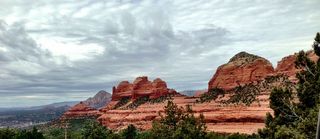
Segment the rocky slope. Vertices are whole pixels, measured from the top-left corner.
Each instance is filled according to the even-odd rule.
[[[225,89],[226,90],[232,89],[240,84],[245,84],[264,79],[267,76],[274,73],[274,69],[269,61],[261,57],[244,52],[241,52],[232,57],[229,62],[219,67],[218,68],[216,72],[208,84],[208,89],[216,88],[216,87]]]

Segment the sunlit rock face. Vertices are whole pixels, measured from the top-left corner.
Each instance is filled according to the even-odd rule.
[[[113,87],[112,100],[113,101],[117,101],[123,98],[127,97],[132,99],[133,100],[134,100],[140,97],[147,96],[152,99],[152,98],[156,98],[170,93],[174,93],[175,91],[172,90],[167,88],[167,83],[159,78],[149,82],[148,77],[144,76],[141,77],[137,77],[134,81],[135,82],[131,83],[127,81],[123,81],[119,83],[117,87]]]
[[[239,85],[240,84],[241,85],[245,84],[264,79],[265,77],[274,73],[274,69],[272,65],[269,61],[264,58],[244,52],[241,52],[232,57],[229,62],[223,65],[219,66],[216,72],[209,82],[208,84],[208,88],[209,90],[216,87],[221,88],[225,90],[229,90]]]
[[[72,107],[66,112],[63,114],[62,119],[77,119],[97,117],[101,115],[101,114],[97,109],[93,108],[82,102],[79,103]]]

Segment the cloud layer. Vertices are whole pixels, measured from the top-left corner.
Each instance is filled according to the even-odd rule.
[[[319,29],[320,12],[317,6],[320,2],[316,0],[305,1],[295,0],[289,2],[285,0],[269,0],[261,1],[239,0],[222,0],[204,1],[180,0],[176,1],[130,0],[119,1],[115,0],[102,1],[92,0],[49,0],[45,1],[5,0],[0,2],[0,54],[0,96],[4,100],[0,102],[0,107],[32,105],[70,100],[81,100],[92,95],[99,90],[104,89],[108,91],[121,80],[131,80],[138,76],[146,75],[152,78],[160,77],[168,82],[169,87],[181,90],[206,88],[208,82],[218,66],[226,62],[235,54],[240,51],[246,51],[268,58],[274,65],[282,57],[302,49],[308,50],[315,34]]]

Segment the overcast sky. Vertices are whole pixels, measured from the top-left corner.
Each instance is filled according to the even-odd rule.
[[[218,66],[226,62],[236,53],[243,51],[259,55],[268,59],[275,65],[282,57],[300,50],[310,50],[316,32],[320,30],[320,0],[196,0],[108,0],[0,0],[0,107],[24,106],[39,105],[62,101],[77,100],[83,100],[101,90],[111,91],[112,86],[123,80],[131,81],[138,76],[145,75],[152,79],[159,77],[166,81],[169,87],[177,90],[204,89]]]

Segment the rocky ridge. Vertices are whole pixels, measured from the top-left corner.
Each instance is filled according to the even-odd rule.
[[[196,116],[202,113],[205,117],[207,128],[210,131],[229,133],[256,133],[258,129],[264,127],[264,121],[266,113],[272,111],[269,107],[269,95],[273,87],[287,85],[282,83],[290,82],[298,70],[293,68],[296,55],[290,56],[279,61],[276,70],[269,61],[261,57],[246,53],[247,52],[241,52],[230,59],[229,62],[219,67],[213,77],[208,84],[208,90],[217,87],[227,90],[225,96],[210,102],[198,103],[197,100],[201,97],[204,92],[200,91],[196,96],[190,97],[173,93],[172,100],[180,106],[191,105]],[[100,111],[102,114],[98,119],[102,124],[114,130],[120,130],[127,127],[130,123],[143,130],[150,129],[152,125],[152,121],[160,118],[158,113],[163,112],[163,108],[166,104],[165,100],[157,103],[146,102],[140,103],[138,106],[131,109],[127,109],[129,105],[137,101],[146,96],[155,99],[160,98],[165,95],[171,94],[165,82],[160,79],[149,81],[147,77],[139,77],[132,83],[126,81],[120,82],[118,86],[113,88],[112,101]],[[244,88],[249,84],[259,90],[259,94],[255,94],[256,99],[250,105],[238,104],[227,104],[222,102],[231,98],[233,94],[239,93],[234,88],[240,85]],[[318,58],[311,52],[307,54],[314,60]],[[123,101],[123,104],[119,107],[114,107],[118,104]]]

